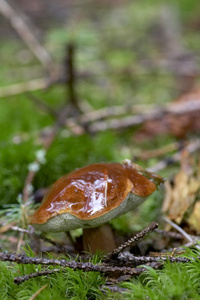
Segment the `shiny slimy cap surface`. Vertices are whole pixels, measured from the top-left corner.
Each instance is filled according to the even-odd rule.
[[[154,192],[157,185],[163,182],[162,178],[158,175],[146,171],[137,165],[129,162],[123,164],[115,163],[102,163],[94,164],[78,169],[59,179],[52,187],[50,191],[46,196],[42,204],[32,217],[31,224],[43,224],[53,217],[64,213],[68,213],[82,220],[89,220],[100,217],[105,214],[116,208],[125,200],[129,193],[132,193],[141,197],[145,198]]]

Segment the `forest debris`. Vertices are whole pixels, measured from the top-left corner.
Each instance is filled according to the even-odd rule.
[[[104,261],[108,261],[110,259],[108,258],[116,257],[122,251],[127,247],[134,243],[135,242],[143,238],[149,233],[153,231],[158,227],[158,223],[154,222],[153,222],[143,230],[137,234],[133,237],[131,238],[123,244],[119,246],[119,247],[115,249],[105,257]]]
[[[104,261],[102,263],[94,264],[90,262],[76,261],[71,261],[64,259],[52,259],[36,257],[29,257],[25,254],[13,253],[0,253],[0,261],[6,261],[13,262],[21,264],[31,264],[47,266],[60,266],[60,268],[49,270],[48,268],[37,272],[28,274],[21,276],[15,278],[14,283],[19,284],[34,277],[50,275],[56,272],[63,272],[67,270],[64,268],[70,268],[74,270],[81,270],[85,272],[90,272],[90,271],[102,273],[111,278],[117,279],[127,277],[140,275],[142,273],[146,270],[145,266],[140,266],[141,264],[145,264],[155,269],[162,267],[163,263],[169,260],[171,263],[178,262],[186,263],[191,262],[191,258],[181,257],[174,257],[174,250],[172,254],[166,253],[164,257],[161,252],[158,256],[136,256],[127,251],[125,252],[121,252],[125,247],[130,245],[133,242],[138,240],[143,237],[148,233],[154,230],[159,225],[154,222],[138,234],[133,238],[123,245],[119,247],[113,252],[105,257]],[[23,232],[27,232],[26,230],[16,227],[12,228]]]
[[[53,266],[57,265],[66,268],[70,268],[74,270],[82,270],[86,272],[90,272],[90,271],[103,273],[108,275],[111,274],[114,276],[118,277],[122,275],[131,275],[133,276],[138,275],[147,270],[143,267],[134,268],[130,267],[121,267],[113,266],[106,264],[93,264],[90,262],[86,262],[68,261],[64,259],[58,260],[60,259],[51,259],[36,257],[29,257],[24,254],[10,253],[2,253],[1,251],[0,256],[0,261],[5,261],[14,262],[20,264],[33,264],[40,265]]]
[[[151,137],[156,135],[169,133],[173,135],[178,138],[182,138],[186,137],[189,132],[199,132],[200,130],[199,105],[200,107],[200,90],[199,88],[186,94],[177,99],[174,103],[169,106],[173,107],[178,110],[176,114],[174,110],[168,110],[165,115],[163,114],[162,118],[157,118],[146,120],[142,128],[134,137],[138,142],[138,139],[143,140],[147,138],[151,138]],[[184,107],[188,107],[184,111]]]
[[[143,160],[147,160],[151,158],[159,157],[165,155],[170,152],[177,150],[179,150],[181,146],[181,143],[175,142],[168,144],[160,148],[151,150],[147,150],[141,151],[140,155],[139,153],[139,158]]]
[[[64,268],[70,268],[74,270],[81,270],[86,272],[90,272],[90,271],[103,273],[107,275],[112,277],[117,278],[124,275],[129,275],[134,276],[139,275],[147,269],[144,266],[140,267],[133,267],[135,264],[138,265],[146,263],[157,269],[161,266],[163,262],[169,261],[172,263],[176,262],[187,263],[191,262],[191,259],[184,257],[175,257],[169,256],[165,257],[159,256],[161,257],[138,257],[128,252],[124,252],[119,255],[114,261],[114,267],[111,260],[108,264],[93,264],[90,262],[86,262],[68,261],[64,259],[51,259],[36,257],[29,257],[24,254],[8,253],[0,253],[0,261],[5,261],[14,262],[20,264],[32,264],[49,266],[53,266],[57,265],[63,268],[58,269],[41,271],[34,273],[29,274],[15,278],[15,283],[17,284],[25,281],[30,279],[34,277],[46,275],[53,273],[53,272],[64,271]],[[116,266],[120,264],[121,266]]]
[[[196,152],[200,149],[200,139],[197,139],[190,141],[184,148],[182,151],[177,152],[171,156],[164,159],[160,161],[155,165],[152,167],[147,169],[151,172],[155,172],[155,173],[161,170],[162,170],[168,166],[175,163],[180,161],[181,160],[182,152],[183,150],[188,152],[186,153],[190,154]]]
[[[163,217],[164,220],[174,228],[182,234],[182,235],[188,242],[193,243],[193,238],[188,234],[179,226],[167,218],[165,217]]]
[[[166,214],[169,219],[174,221],[178,224],[180,224],[184,221],[191,225],[198,233],[200,226],[200,219],[196,216],[198,216],[200,199],[199,197],[200,187],[200,162],[196,163],[195,157],[190,157],[187,151],[183,151],[182,154],[181,169],[179,173],[175,175],[173,182],[171,184],[168,180],[165,184],[166,192],[162,210]]]
[[[166,192],[166,196],[164,200],[163,211],[164,212],[168,211],[168,218],[174,220],[179,224],[180,224],[182,220],[184,215],[187,211],[190,206],[194,203],[195,199],[195,191],[196,193],[198,187],[193,188],[193,186],[194,180],[189,181],[191,180],[187,177],[189,176],[181,170],[175,177],[174,182],[174,187],[173,189],[169,182],[165,183]],[[195,181],[195,187],[196,185],[197,181],[196,183]]]
[[[119,118],[105,121],[100,121],[90,125],[88,130],[93,133],[103,131],[109,129],[124,129],[145,123],[145,128],[147,131],[149,137],[159,133],[167,132],[169,131],[171,124],[173,129],[177,131],[177,135],[182,136],[179,134],[179,130],[181,134],[184,128],[184,133],[191,128],[190,121],[193,126],[195,130],[200,129],[200,120],[198,123],[199,118],[200,104],[200,97],[196,99],[196,97],[190,100],[190,101],[182,103],[174,103],[164,106],[158,106],[153,108],[153,109],[137,115],[125,117],[120,119]],[[170,123],[172,121],[166,123],[166,116],[173,120],[172,124]],[[189,121],[187,117],[189,113]],[[153,125],[153,129],[151,125],[151,121]],[[191,119],[190,114],[193,114]],[[135,136],[139,137],[138,135]]]
[[[114,285],[111,281],[111,283],[109,282],[104,285],[102,285],[100,290],[101,290],[103,294],[107,295],[107,291],[109,290],[113,293],[124,293],[130,290],[128,290],[128,289],[117,286],[119,285]]]
[[[45,102],[40,99],[39,97],[34,95],[35,94],[29,93],[27,91],[27,95],[30,100],[40,109],[45,112],[53,116],[53,117],[57,117],[58,115],[57,111],[55,110],[49,105]]]
[[[30,279],[41,276],[44,276],[52,274],[59,272],[63,271],[61,270],[63,269],[53,269],[49,270],[46,270],[40,271],[33,273],[27,274],[23,276],[15,277],[14,282],[16,284],[20,284]]]
[[[120,264],[124,266],[129,266],[145,264],[154,263],[160,263],[164,262],[169,261],[172,263],[177,262],[179,263],[184,262],[182,263],[190,262],[190,259],[189,259],[185,257],[175,257],[170,254],[171,255],[167,255],[163,256],[163,253],[160,253],[160,256],[136,256],[131,253],[127,251],[120,254],[115,261],[116,263],[118,260],[118,264]]]
[[[17,8],[12,5],[7,1],[3,0],[1,0],[0,3],[0,11],[3,16],[9,20],[12,26],[16,31],[29,48],[30,50],[37,58],[45,68],[45,69],[49,71],[50,75],[55,68],[52,58],[45,48],[40,44],[34,33],[33,26],[32,27],[24,20],[27,20],[27,16],[26,16]]]
[[[34,79],[26,82],[18,83],[6,86],[0,88],[0,98],[6,97],[8,96],[12,96],[24,93],[25,92],[29,92],[47,88],[48,87],[48,83],[46,79],[45,78],[42,78],[38,79]]]
[[[77,110],[79,112],[81,112],[79,105],[79,104],[76,93],[76,82],[77,76],[76,78],[75,61],[75,46],[73,43],[69,43],[67,46],[67,53],[65,61],[65,69],[66,75],[65,73],[66,80],[66,84],[69,94],[69,101],[73,108]]]
[[[34,300],[45,288],[49,285],[47,284],[44,285],[33,294],[29,300]]]

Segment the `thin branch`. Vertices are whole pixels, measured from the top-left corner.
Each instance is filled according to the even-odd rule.
[[[69,99],[71,106],[75,108],[79,111],[79,107],[77,99],[75,87],[76,81],[75,61],[75,56],[74,58],[75,51],[75,47],[73,43],[69,43],[67,46],[67,54],[65,62],[66,81],[67,87],[69,94]]]
[[[139,265],[143,264],[156,263],[156,268],[160,267],[161,263],[169,261],[172,263],[176,262],[179,263],[192,263],[193,258],[166,256],[168,257],[152,257],[148,256],[140,257],[135,256],[129,252],[120,253],[116,258],[110,259],[109,264],[94,264],[87,262],[68,261],[64,259],[61,260],[57,259],[49,259],[34,257],[29,257],[23,254],[9,253],[0,253],[0,261],[7,261],[16,263],[21,264],[29,264],[44,265],[48,266],[53,265],[53,266],[57,265],[64,268],[70,268],[74,270],[81,270],[86,272],[90,272],[90,271],[103,273],[112,276],[118,277],[124,275],[128,275],[135,276],[140,274],[145,271],[146,271],[146,267],[139,267],[133,268],[133,265]],[[34,277],[52,274],[52,273],[56,272],[63,271],[63,269],[56,269],[54,270],[46,270],[39,272],[34,273],[15,278],[15,282],[17,284]],[[115,266],[121,264],[122,267]],[[111,265],[114,263],[114,266]],[[159,266],[157,265],[159,262]],[[200,259],[200,257],[197,258]]]
[[[112,292],[113,293],[117,293],[122,294],[129,291],[128,289],[117,286],[119,285],[114,285],[112,282],[112,285],[106,284],[101,286],[100,290],[101,290],[103,294],[107,295],[107,292],[108,290]]]
[[[160,107],[156,107],[142,114],[138,115],[130,116],[120,119],[115,119],[104,121],[97,122],[89,126],[89,130],[92,134],[93,133],[110,129],[120,130],[139,125],[143,124],[146,121],[150,120],[154,120],[163,118],[163,116],[167,114],[174,115],[181,115],[185,113],[195,112],[200,111],[200,102],[195,99],[184,103],[174,103],[166,106]]]
[[[12,26],[17,32],[21,38],[38,59],[42,64],[45,68],[47,70],[51,71],[54,69],[54,65],[52,59],[50,55],[45,48],[41,45],[30,27],[25,20],[26,19],[24,13],[23,13],[18,9],[20,8],[13,7],[13,3],[12,5],[5,0],[1,0],[0,3],[0,11],[4,16],[6,18],[9,20]]]
[[[23,276],[15,277],[14,279],[14,283],[16,284],[20,284],[28,280],[36,277],[49,275],[52,274],[63,271],[63,269],[61,268],[59,269],[55,269],[40,271],[33,273],[27,274]]]
[[[147,159],[163,156],[170,152],[180,150],[181,144],[181,142],[174,142],[169,144],[168,144],[160,148],[151,150],[147,150],[141,151],[141,153],[136,157],[144,160],[149,160]]]
[[[141,239],[149,233],[153,231],[158,227],[158,223],[154,222],[148,226],[143,230],[137,234],[135,236],[131,238],[123,244],[121,245],[117,248],[113,250],[114,251],[110,253],[106,256],[104,261],[106,261],[110,259],[108,258],[116,257],[122,251],[127,247]]]
[[[56,84],[62,84],[66,83],[70,79],[61,78],[61,75],[57,74],[59,75],[52,77],[54,78],[45,78],[33,79],[29,81],[15,84],[7,85],[9,86],[0,87],[0,98],[8,97],[28,92],[46,89]],[[77,74],[77,79],[83,79],[87,77],[87,76],[88,75],[83,72],[79,72],[81,73]]]
[[[36,104],[37,107],[43,110],[43,111],[48,113],[54,117],[57,117],[58,115],[58,113],[50,106],[45,102],[40,99],[31,93],[27,93],[27,97],[35,104]]]
[[[25,92],[29,92],[47,88],[48,87],[48,83],[46,79],[42,78],[40,79],[34,79],[30,81],[21,83],[14,84],[7,86],[1,87],[0,90],[0,98],[13,96],[16,95],[21,94]]]
[[[169,224],[179,232],[182,234],[185,239],[189,242],[193,242],[193,241],[192,237],[185,232],[182,228],[170,220],[166,217],[163,217],[163,220]]]
[[[139,114],[143,112],[145,111],[143,110],[151,110],[153,106],[151,104],[147,104],[143,105],[144,104],[136,105],[128,105],[124,104],[126,105],[117,105],[103,108],[96,110],[91,111],[84,114],[80,116],[80,122],[83,123],[93,122],[103,119],[116,116],[121,116],[127,114],[131,114],[129,113],[135,114],[135,113]]]
[[[117,257],[110,260],[109,263],[120,264],[118,265],[129,266],[147,264],[155,262],[157,263],[158,262],[163,263],[169,261],[172,263],[187,263],[191,262],[192,258],[191,259],[184,257],[173,257],[172,255],[160,256],[135,256],[129,252],[127,251],[119,254]]]
[[[29,257],[23,254],[11,253],[0,253],[0,261],[5,261],[14,262],[20,264],[26,264],[47,265],[47,266],[51,265],[55,266],[56,265],[63,267],[67,267],[72,269],[75,270],[81,270],[85,272],[91,272],[89,271],[97,272],[119,276],[122,275],[130,275],[134,276],[140,274],[146,270],[144,267],[133,268],[125,267],[115,267],[105,264],[99,265],[101,264],[93,264],[90,262],[84,262],[68,261],[64,259],[61,260],[57,259],[50,259],[35,257]]]
[[[39,289],[37,290],[39,291],[37,291],[31,296],[29,300],[34,300],[45,288],[49,285],[47,284],[46,284]]]

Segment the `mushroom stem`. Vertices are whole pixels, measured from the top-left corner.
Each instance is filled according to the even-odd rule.
[[[111,228],[109,224],[105,224],[98,227],[94,228],[83,229],[83,250],[89,252],[93,254],[97,251],[95,250],[100,250],[104,252],[104,253],[108,253],[112,251],[116,248],[116,244],[113,233]]]

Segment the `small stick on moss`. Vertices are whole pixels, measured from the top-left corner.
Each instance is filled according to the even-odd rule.
[[[170,254],[169,256],[169,254],[165,256],[135,256],[129,252],[128,251],[126,252],[120,253],[118,257],[110,260],[109,263],[118,264],[119,266],[121,265],[129,267],[134,265],[135,266],[143,264],[156,263],[163,263],[169,261],[172,263],[176,263],[174,262],[181,263],[186,263],[191,262],[191,260],[187,258],[183,257],[174,257]]]
[[[34,300],[45,288],[49,285],[47,284],[46,284],[43,286],[34,293],[29,300]]]
[[[90,271],[103,273],[107,275],[111,275],[117,277],[121,276],[122,275],[128,275],[135,276],[140,274],[146,270],[144,267],[133,268],[125,267],[115,267],[105,264],[93,264],[89,262],[84,262],[68,261],[64,259],[61,260],[57,259],[50,259],[35,257],[29,257],[23,254],[11,253],[0,253],[0,261],[7,261],[14,262],[20,264],[26,264],[47,265],[47,266],[54,265],[52,266],[58,265],[62,267],[66,267],[70,268],[74,270],[81,270],[85,272],[90,272]]]
[[[57,272],[61,272],[63,270],[61,269],[51,269],[53,270],[48,270],[40,271],[33,273],[27,274],[23,276],[15,277],[14,279],[14,283],[16,284],[20,284],[30,279],[41,276],[49,275]]]
[[[123,244],[119,246],[119,247],[115,249],[105,257],[105,261],[109,260],[109,258],[117,257],[117,255],[127,247],[141,239],[149,233],[153,231],[158,227],[158,223],[154,222],[153,222],[143,230],[137,234],[133,237],[131,238]]]
[[[108,294],[108,290],[113,293],[117,293],[121,294],[125,292],[128,292],[129,290],[125,288],[120,287],[117,285],[111,284],[113,285],[106,284],[104,285],[102,285],[100,289],[103,294],[106,295]]]

